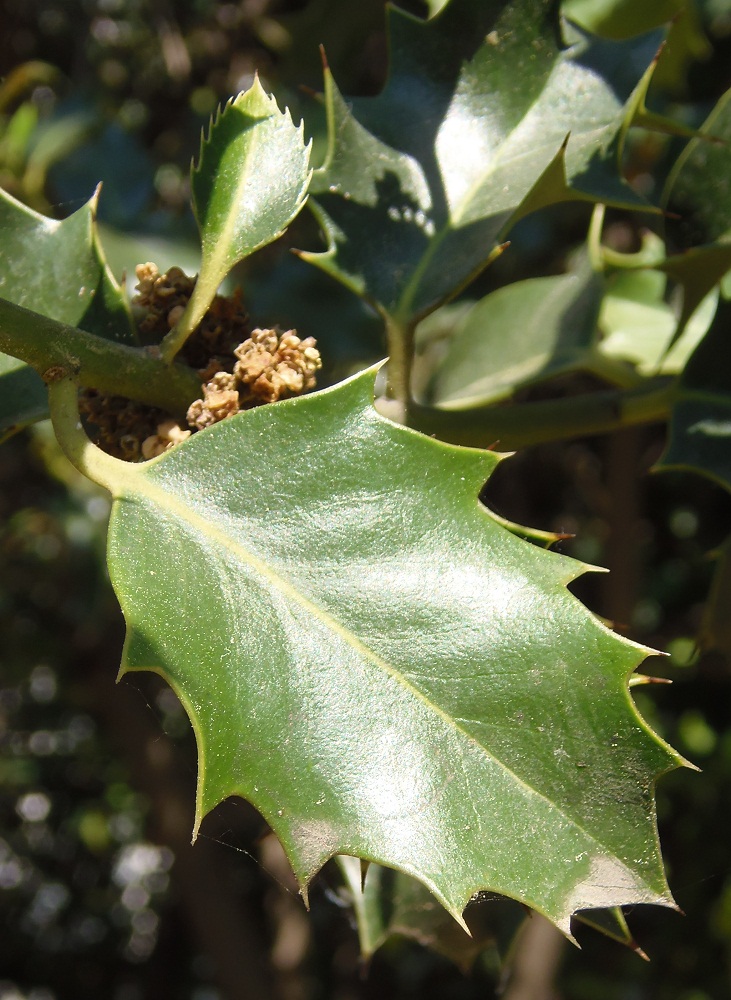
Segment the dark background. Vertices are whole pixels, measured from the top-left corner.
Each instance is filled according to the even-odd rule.
[[[415,943],[393,939],[363,969],[349,912],[338,895],[337,873],[327,867],[312,888],[312,912],[306,916],[284,858],[260,817],[244,801],[227,802],[205,821],[200,841],[191,849],[196,757],[190,727],[174,695],[153,676],[129,676],[114,686],[124,628],[102,564],[107,499],[68,470],[44,426],[2,445],[0,462],[0,1000],[184,1000],[406,998],[470,1000],[492,996],[500,983],[496,951],[488,947],[469,974]],[[82,205],[103,179],[100,217],[105,245],[117,276],[145,260],[196,267],[196,231],[188,206],[188,165],[217,102],[250,86],[254,70],[297,114],[306,104],[318,148],[323,132],[308,88],[319,88],[321,41],[344,93],[374,94],[383,82],[387,57],[381,0],[240,0],[236,2],[141,0],[4,0],[0,5],[0,176],[2,186],[38,210],[60,219]],[[731,994],[731,749],[729,664],[721,653],[697,653],[695,639],[713,568],[712,552],[731,531],[731,497],[698,477],[648,473],[663,448],[664,429],[650,427],[527,450],[498,468],[484,499],[500,513],[527,524],[574,534],[561,550],[613,570],[576,583],[577,595],[632,637],[671,654],[649,665],[674,683],[639,692],[639,708],[664,737],[704,770],[673,772],[657,786],[660,833],[672,888],[685,916],[655,908],[638,908],[627,917],[650,963],[590,930],[577,930],[584,950],[550,945],[527,956],[541,985],[523,994],[514,983],[509,999],[714,1000]],[[317,336],[325,359],[324,380],[333,380],[383,353],[378,324],[358,302],[276,246],[261,253],[242,275],[252,315]],[[725,0],[696,4],[696,36],[680,23],[653,93],[654,106],[698,125],[731,82],[731,15]],[[507,253],[470,294],[481,294],[503,281],[557,271],[586,232],[587,208],[563,207],[525,221]],[[639,133],[630,144],[626,168],[655,198],[678,148],[671,142]],[[606,231],[617,247],[631,249],[646,221],[613,214]],[[303,217],[288,238],[299,246],[318,247],[316,227]],[[420,15],[426,6],[415,0],[401,5]],[[561,391],[591,388],[575,382]]]

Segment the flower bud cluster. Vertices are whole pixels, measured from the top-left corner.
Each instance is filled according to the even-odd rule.
[[[322,364],[320,354],[312,337],[300,339],[293,329],[282,334],[270,329],[255,329],[249,338],[235,348],[233,353],[237,359],[232,372],[218,371],[203,385],[203,397],[192,404],[187,413],[188,424],[195,429],[202,429],[241,410],[302,393],[314,387],[316,375]]]
[[[316,373],[321,367],[321,359],[313,337],[300,339],[293,329],[282,333],[272,329],[256,329],[250,332],[240,290],[229,296],[216,295],[206,314],[180,352],[181,359],[198,371],[202,382],[202,398],[192,403],[187,415],[188,429],[162,411],[121,397],[106,396],[94,390],[84,390],[80,395],[80,410],[96,429],[98,443],[113,455],[131,461],[153,458],[177,444],[195,432],[248,408],[302,393],[314,387]],[[156,264],[147,262],[136,267],[137,285],[132,305],[141,341],[157,345],[183,316],[196,282],[176,266],[161,274]]]

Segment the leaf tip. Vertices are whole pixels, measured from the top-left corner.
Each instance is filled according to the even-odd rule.
[[[101,181],[96,186],[89,202],[92,224],[96,223],[97,219],[97,211],[103,185]]]

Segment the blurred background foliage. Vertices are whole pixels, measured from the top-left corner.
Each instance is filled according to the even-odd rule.
[[[501,982],[496,947],[486,947],[467,973],[414,942],[392,938],[364,969],[336,868],[326,868],[312,889],[312,912],[306,916],[281,852],[258,815],[243,801],[228,801],[206,820],[199,843],[190,847],[196,754],[186,716],[172,693],[153,677],[130,675],[114,687],[124,629],[102,565],[107,499],[70,471],[43,425],[3,445],[0,460],[0,1000],[240,1000],[346,1000],[361,997],[470,1000],[492,996]],[[382,0],[177,0],[2,0],[0,42],[0,184],[33,208],[58,218],[73,212],[102,180],[100,211],[105,249],[118,278],[144,260],[197,269],[196,226],[189,209],[188,166],[217,103],[250,86],[254,73],[306,122],[320,151],[324,124],[313,92],[321,85],[320,43],[344,93],[376,93],[384,79],[387,57]],[[561,946],[548,958],[532,992],[508,986],[510,999],[714,1000],[731,992],[731,782],[730,667],[720,654],[698,655],[695,644],[717,548],[729,532],[731,497],[707,481],[678,474],[647,475],[663,448],[663,431],[652,427],[527,450],[499,467],[484,498],[499,514],[575,536],[561,543],[562,551],[613,570],[578,581],[574,590],[594,609],[630,636],[671,654],[649,662],[650,672],[674,680],[636,693],[641,710],[663,736],[704,770],[676,772],[659,782],[660,833],[672,887],[685,916],[648,908],[627,915],[650,964],[586,928],[576,930],[584,950]],[[731,0],[655,0],[566,0],[565,12],[589,29],[619,38],[674,18],[651,92],[651,108],[698,127],[731,81]],[[305,214],[280,243],[256,255],[239,274],[254,321],[291,327],[319,339],[329,382],[381,355],[380,323],[353,296],[289,254],[289,246],[318,248],[320,236]],[[577,204],[531,216],[514,233],[511,249],[479,280],[477,294],[519,278],[559,272],[586,232],[588,208]],[[635,129],[626,153],[626,174],[649,200],[656,201],[683,142]],[[656,219],[609,212],[604,238],[616,249],[631,250]],[[444,6],[440,0],[398,0],[410,12],[423,16]]]

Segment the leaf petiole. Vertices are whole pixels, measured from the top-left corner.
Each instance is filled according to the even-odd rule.
[[[115,485],[120,482],[120,472],[130,473],[131,468],[130,464],[108,455],[90,441],[82,427],[78,404],[78,386],[68,373],[61,376],[48,384],[50,414],[56,437],[63,452],[75,468],[89,479],[115,494]]]

